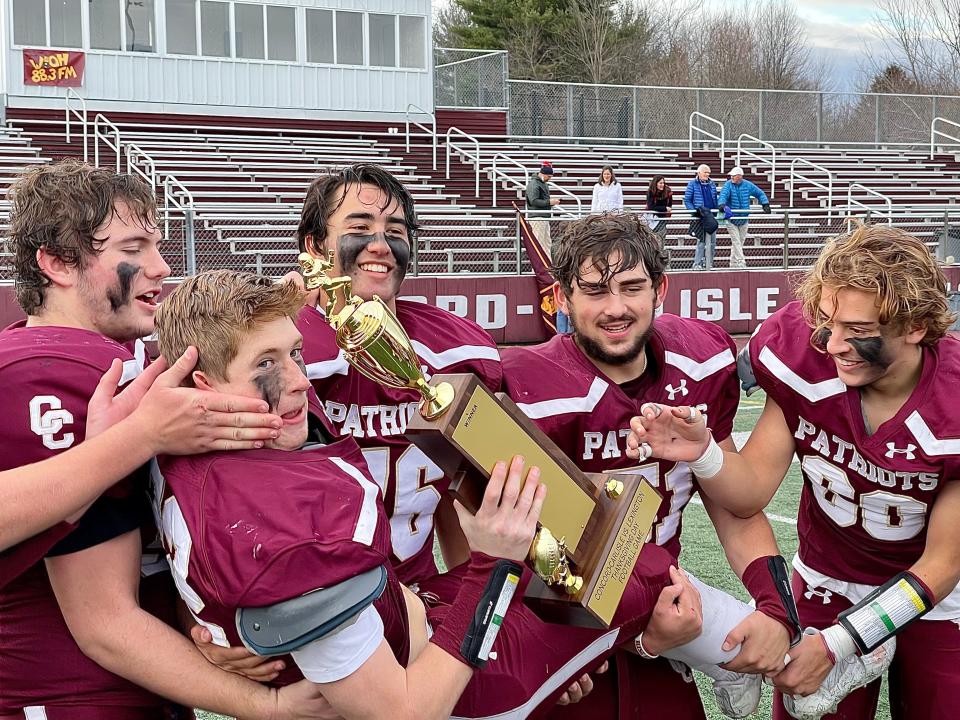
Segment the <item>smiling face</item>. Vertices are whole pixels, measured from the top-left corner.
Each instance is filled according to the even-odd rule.
[[[77,296],[71,301],[79,321],[88,329],[93,330],[120,342],[125,342],[150,335],[154,328],[154,317],[163,280],[170,275],[170,269],[160,253],[159,246],[162,236],[157,227],[143,222],[122,202],[117,202],[114,212],[95,235],[100,244],[99,253],[85,258],[82,267],[76,269],[75,282],[70,290]]]
[[[302,357],[302,337],[292,320],[286,316],[256,325],[241,337],[236,356],[228,363],[224,379],[199,371],[193,372],[194,382],[197,387],[264,400],[269,404],[270,411],[281,416],[283,423],[279,437],[268,442],[267,447],[294,451],[302,446],[307,438],[307,393],[309,386]]]
[[[603,184],[608,185],[612,183],[613,177],[613,172],[609,169],[604,169],[602,172],[602,180]]]
[[[348,184],[342,188],[339,206],[329,218],[326,229],[327,234],[322,249],[324,253],[328,250],[334,250],[334,274],[351,276],[353,293],[367,301],[375,294],[382,298],[391,308],[395,308],[395,299],[408,267],[411,250],[411,242],[403,209],[399,202],[389,198],[383,190],[372,184]]]
[[[595,365],[616,382],[626,382],[640,375],[645,367],[644,349],[653,329],[655,311],[662,303],[667,287],[666,277],[656,289],[643,263],[617,273],[604,285],[601,272],[588,259],[580,268],[579,279],[574,281],[571,295],[559,297],[561,307],[569,316],[573,331],[574,340]],[[611,253],[608,259],[610,266],[615,268],[619,263],[619,253]]]
[[[880,323],[880,311],[874,293],[851,288],[836,289],[825,285],[822,292],[817,321],[823,325],[814,333],[813,344],[824,351],[834,360],[840,379],[848,386],[860,388],[907,376],[916,371],[920,360],[919,343],[925,333],[925,328],[902,329]]]

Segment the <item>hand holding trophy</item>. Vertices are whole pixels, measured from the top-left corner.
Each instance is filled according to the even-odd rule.
[[[537,466],[549,491],[541,515],[541,525],[530,548],[528,564],[542,582],[531,582],[525,600],[546,620],[589,626],[609,626],[661,501],[645,477],[657,477],[652,467],[625,474],[585,475],[503,392],[495,395],[472,374],[435,375],[428,383],[406,332],[388,306],[377,296],[367,302],[352,295],[350,277],[328,277],[333,257],[323,260],[302,252],[299,259],[307,290],[321,289],[326,297],[326,315],[349,364],[372,380],[391,387],[412,389],[420,393],[419,415],[410,419],[406,435],[451,478],[451,493],[472,513],[480,507],[488,476],[498,460],[522,454],[528,467]]]

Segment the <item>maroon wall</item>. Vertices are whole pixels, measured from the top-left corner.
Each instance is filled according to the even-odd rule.
[[[402,289],[402,296],[423,300],[469,318],[486,328],[497,342],[509,344],[540,341],[545,337],[537,305],[538,295],[534,276],[489,276],[467,277],[445,276],[407,278]],[[669,274],[669,287],[664,311],[716,322],[732,334],[751,333],[757,323],[793,297],[788,272],[760,271],[675,272]],[[12,287],[4,286],[0,288],[0,323],[5,326],[24,317],[15,301]],[[960,284],[960,267],[950,267],[944,269],[953,288]]]

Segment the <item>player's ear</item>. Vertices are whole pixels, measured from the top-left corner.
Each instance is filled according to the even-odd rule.
[[[312,234],[309,234],[304,237],[304,245],[307,252],[314,257],[322,258],[325,254],[322,244],[317,241],[316,237]]]
[[[569,315],[567,307],[567,297],[559,282],[555,282],[553,286],[553,293],[556,306],[565,314]]]
[[[210,382],[208,376],[201,370],[196,370],[192,372],[192,378],[195,388],[208,391],[214,391],[214,388]]]
[[[37,265],[42,273],[55,285],[61,287],[70,287],[74,285],[79,271],[78,267],[71,266],[64,262],[62,258],[48,252],[45,246],[41,246],[37,251],[36,256]]]
[[[908,344],[918,344],[925,338],[927,331],[927,327],[925,323],[914,322],[907,325],[905,339]]]
[[[664,273],[660,278],[660,283],[656,290],[656,295],[655,308],[660,308],[664,301],[667,293],[668,285],[668,276]]]

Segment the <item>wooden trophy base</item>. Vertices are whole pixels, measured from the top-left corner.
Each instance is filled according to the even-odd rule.
[[[406,436],[440,467],[452,481],[450,491],[468,510],[475,512],[481,504],[487,480],[496,462],[522,454],[528,467],[537,466],[548,491],[540,523],[566,542],[574,573],[583,578],[583,587],[574,596],[533,576],[525,600],[546,621],[590,627],[609,627],[662,499],[652,486],[657,481],[655,464],[626,473],[587,476],[503,393],[494,394],[473,375],[464,374],[435,375],[430,383],[448,382],[455,388],[454,403],[442,416],[430,421],[415,413],[408,424]],[[620,480],[623,489],[614,497],[606,491],[606,480]]]

